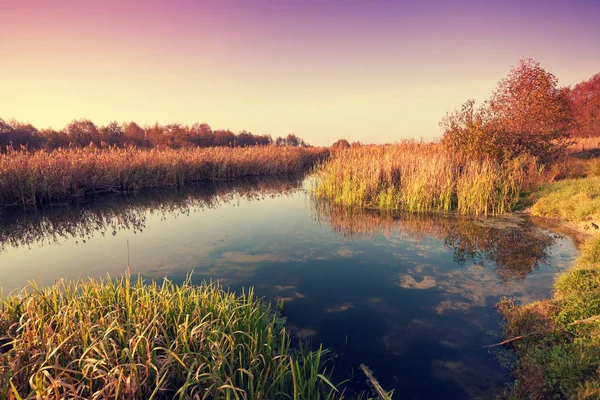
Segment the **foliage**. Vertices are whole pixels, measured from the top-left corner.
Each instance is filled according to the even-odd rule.
[[[453,154],[444,147],[436,143],[407,141],[395,145],[377,146],[363,146],[333,153],[330,159],[316,168],[316,180],[313,192],[316,196],[329,199],[335,203],[363,208],[396,209],[419,212],[456,210],[465,214],[500,214],[511,210],[518,200],[521,189],[528,179],[534,177],[538,170],[532,161],[523,157],[502,163],[487,159],[481,160],[472,160]]]
[[[323,364],[326,351],[321,348],[314,351],[304,348],[292,352],[290,337],[273,310],[256,299],[252,290],[237,296],[213,284],[194,286],[188,281],[176,286],[166,279],[162,284],[144,282],[139,278],[133,282],[129,275],[117,280],[61,281],[46,289],[32,284],[19,294],[2,300],[0,308],[0,389],[10,398],[33,398],[56,399],[63,398],[180,399],[290,399],[341,398],[339,391],[330,382]]]
[[[43,149],[50,150],[66,147],[86,147],[92,144],[97,147],[107,148],[112,147],[132,147],[177,148],[222,146],[233,147],[264,146],[274,143],[269,135],[256,135],[244,130],[236,134],[229,130],[213,130],[207,123],[195,123],[189,126],[176,123],[165,125],[157,123],[150,126],[142,127],[133,121],[121,124],[115,121],[110,122],[105,126],[96,126],[92,121],[85,119],[75,120],[70,123],[62,130],[58,131],[51,129],[39,130],[30,124],[24,124],[14,120],[6,121],[0,119],[0,151],[4,152],[8,149],[19,149],[24,146],[31,150]],[[283,146],[300,147],[310,147],[304,140],[290,133],[286,138],[278,138],[276,144]]]
[[[246,176],[283,175],[303,172],[328,155],[328,150],[321,148],[283,148],[275,146],[236,148],[219,147],[172,150],[148,150],[133,148],[91,149],[61,149],[51,152],[42,150],[37,152],[12,151],[0,155],[0,205],[42,203],[105,192],[129,191],[147,187],[178,186],[201,181],[231,179]]]
[[[596,137],[600,136],[600,72],[588,80],[575,85],[569,92],[569,98],[574,117],[574,125],[572,129],[572,135],[579,137]]]
[[[346,149],[351,147],[350,143],[345,139],[339,139],[339,140],[333,143],[330,147],[332,149],[339,150]]]
[[[522,155],[531,155],[546,163],[553,161],[558,156],[564,153],[569,143],[569,132],[572,117],[567,95],[569,90],[558,87],[558,81],[554,75],[546,71],[534,59],[521,59],[516,67],[511,70],[507,77],[500,81],[490,100],[476,108],[474,100],[467,101],[461,108],[447,115],[440,124],[444,130],[444,144],[453,151],[472,157],[480,158],[490,156],[497,159],[513,159]]]

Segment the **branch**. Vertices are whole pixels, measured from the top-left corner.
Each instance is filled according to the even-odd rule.
[[[511,338],[501,342],[489,345],[483,346],[481,347],[485,348],[490,348],[503,345],[519,340],[538,334],[543,333],[549,332],[553,330],[553,327],[548,329],[544,329],[535,331],[530,333],[526,335],[522,335]],[[585,319],[575,321],[568,324],[564,328],[560,328],[559,331],[564,331],[568,327],[581,324],[592,322],[600,319],[600,315],[596,315]]]

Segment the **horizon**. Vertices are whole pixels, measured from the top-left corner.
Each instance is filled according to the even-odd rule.
[[[0,88],[0,117],[30,123],[37,127],[61,129],[74,119],[86,118],[101,126],[114,120],[122,122],[134,121],[141,125],[205,122],[215,129],[227,129],[277,137],[293,133],[315,146],[329,145],[341,138],[366,143],[388,143],[410,138],[430,140],[441,137],[440,119],[470,98],[482,103],[520,58],[531,56],[558,78],[560,86],[572,86],[600,72],[600,53],[592,53],[600,36],[600,26],[595,22],[600,13],[600,3],[547,1],[485,3],[470,1],[451,2],[339,1],[280,2],[263,0],[249,3],[241,0],[195,2],[183,0],[168,2],[107,1],[102,3],[64,0],[51,3],[9,0],[0,3]]]

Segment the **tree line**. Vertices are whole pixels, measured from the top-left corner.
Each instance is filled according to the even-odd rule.
[[[553,162],[564,152],[574,137],[600,137],[600,74],[596,74],[589,80],[578,84],[573,87],[560,87],[555,76],[541,67],[540,63],[530,58],[524,58],[501,80],[489,99],[477,106],[473,99],[469,99],[458,109],[446,115],[440,124],[444,130],[442,143],[455,152],[475,158],[490,157],[502,160],[512,159],[524,155],[531,155],[543,163]]]
[[[269,135],[259,135],[244,131],[236,133],[229,130],[214,130],[206,123],[195,123],[190,126],[175,123],[166,125],[157,124],[141,127],[137,122],[119,123],[115,121],[111,122],[104,126],[98,126],[88,119],[74,120],[61,130],[55,130],[51,128],[39,130],[31,124],[12,120],[6,121],[0,118],[0,146],[1,150],[26,148],[30,150],[46,149],[51,151],[59,148],[70,147],[86,147],[91,145],[99,148],[114,147],[169,148],[205,147],[219,146],[242,147],[275,144],[281,146],[310,147],[305,141],[293,134],[274,139]]]

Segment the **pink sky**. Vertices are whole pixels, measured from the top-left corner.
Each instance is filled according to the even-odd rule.
[[[366,142],[388,142],[410,137],[440,137],[439,119],[470,97],[482,102],[520,57],[532,56],[558,77],[561,85],[572,85],[600,71],[600,2],[584,1],[357,1],[243,0],[165,1],[48,1],[0,0],[0,118],[28,121],[37,126],[61,128],[74,118],[89,118],[98,124],[134,120],[140,123],[207,122],[215,128],[243,129],[273,136],[295,133],[313,144],[326,145],[341,137]]]

